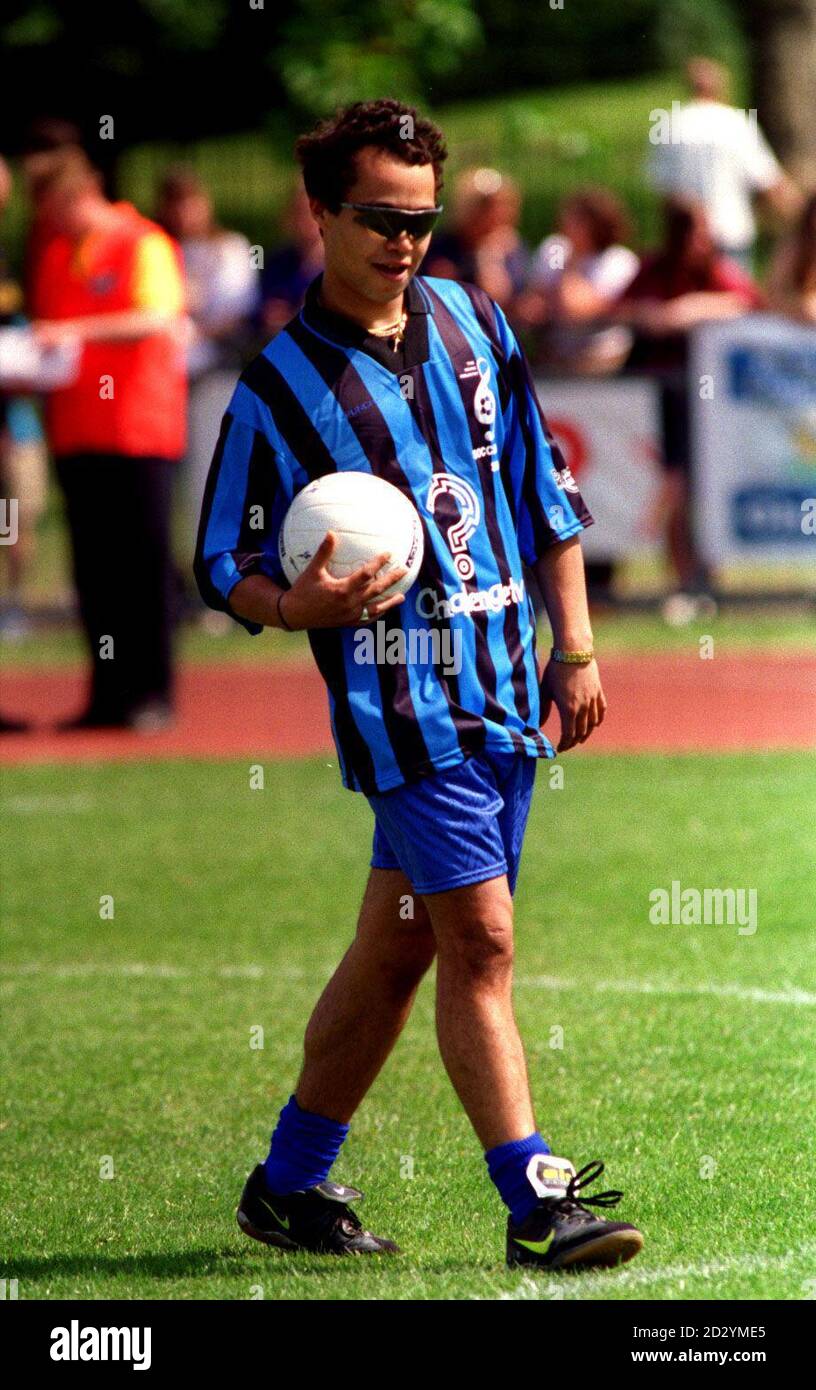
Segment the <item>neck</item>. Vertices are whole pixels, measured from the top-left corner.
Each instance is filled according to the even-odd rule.
[[[88,232],[103,230],[117,222],[120,216],[120,212],[114,205],[107,202],[99,202],[89,211],[83,231],[83,235]]]
[[[370,331],[389,327],[399,319],[403,309],[404,292],[400,291],[392,300],[382,304],[367,299],[341,280],[328,268],[324,271],[320,292],[320,301],[326,309],[345,316]]]

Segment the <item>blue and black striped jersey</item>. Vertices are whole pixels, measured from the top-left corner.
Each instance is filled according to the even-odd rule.
[[[404,355],[391,361],[387,345],[365,349],[366,332],[318,307],[316,281],[302,310],[245,370],[225,413],[206,488],[198,537],[195,575],[209,605],[230,612],[229,594],[242,577],[259,572],[285,586],[277,549],[281,522],[294,495],[316,477],[338,470],[369,471],[395,485],[413,502],[423,522],[425,549],[421,570],[404,603],[388,611],[375,625],[384,630],[383,652],[399,627],[412,660],[359,662],[358,628],[317,629],[308,634],[314,657],[328,687],[331,718],[344,786],[365,792],[383,791],[460,762],[483,747],[551,758],[554,750],[540,731],[534,614],[521,563],[533,564],[550,545],[579,533],[592,520],[541,413],[525,358],[501,309],[480,289],[451,281],[417,276],[408,289],[409,318]],[[440,663],[439,650],[450,650],[455,636],[459,663]],[[260,626],[238,619],[253,634]]]

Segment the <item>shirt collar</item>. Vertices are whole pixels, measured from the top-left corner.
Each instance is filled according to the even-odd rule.
[[[327,309],[320,303],[319,298],[323,276],[321,272],[312,282],[306,292],[304,304],[304,316],[308,324],[318,329],[337,341],[342,341],[352,345],[359,345],[371,336],[364,327],[346,316]],[[405,305],[410,315],[429,313],[429,304],[413,278],[409,282],[405,292]]]

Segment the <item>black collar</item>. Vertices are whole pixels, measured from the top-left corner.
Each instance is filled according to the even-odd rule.
[[[403,343],[396,352],[391,347],[389,341],[371,333],[362,326],[346,316],[327,309],[320,303],[319,296],[323,278],[321,273],[310,285],[306,292],[302,316],[306,325],[338,344],[356,348],[366,352],[387,368],[397,373],[428,359],[428,302],[412,278],[406,289],[404,302],[409,316]]]

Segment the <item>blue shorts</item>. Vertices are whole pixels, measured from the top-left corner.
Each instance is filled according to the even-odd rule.
[[[523,754],[483,752],[448,770],[439,771],[408,784],[367,797],[376,817],[371,867],[402,870],[418,894],[437,893],[507,874],[511,893],[515,886],[538,760]]]

